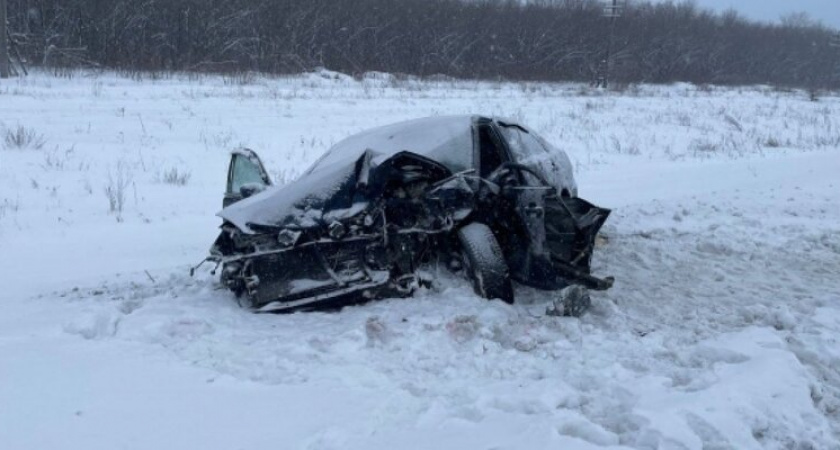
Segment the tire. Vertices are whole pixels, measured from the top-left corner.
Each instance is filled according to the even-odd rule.
[[[477,295],[489,299],[500,299],[511,305],[514,301],[514,295],[508,267],[504,259],[500,246],[491,229],[485,224],[474,222],[459,229],[457,233],[463,257],[465,272],[470,279]]]

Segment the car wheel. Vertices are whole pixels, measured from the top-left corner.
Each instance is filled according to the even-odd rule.
[[[513,303],[514,297],[509,270],[502,253],[500,246],[491,229],[485,224],[475,222],[458,229],[458,237],[461,247],[465,272],[470,279],[477,294],[488,299],[500,299],[508,303]]]

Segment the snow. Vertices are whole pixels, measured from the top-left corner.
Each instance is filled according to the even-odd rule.
[[[134,80],[110,74],[77,73],[69,79],[41,74],[0,82],[0,130],[23,125],[45,136],[43,149],[0,149],[0,449],[263,449],[493,448],[652,449],[840,449],[840,284],[836,280],[840,267],[840,99],[833,95],[811,103],[805,93],[755,88],[636,87],[623,92],[592,91],[582,85],[399,81],[383,75],[354,79],[322,73],[288,78],[259,78],[246,85],[224,77],[186,77]],[[190,279],[189,266],[203,258],[216,235],[230,149],[241,145],[258,151],[278,185],[293,179],[335,142],[364,129],[421,116],[473,113],[514,117],[569,153],[582,197],[613,210],[593,262],[595,273],[617,277],[613,290],[592,294],[593,310],[579,319],[545,315],[555,295],[517,286],[517,305],[479,300],[465,280],[440,272],[438,286],[408,299],[389,299],[330,313],[258,315],[241,310],[232,295],[218,287],[206,266]],[[129,178],[121,220],[109,210],[104,188],[120,166]],[[184,187],[166,183],[161,175],[172,168],[192,174]]]
[[[336,164],[346,165],[359,159],[367,149],[376,154],[375,163],[380,164],[389,157],[401,151],[408,151],[417,153],[443,163],[453,172],[459,172],[473,167],[472,153],[473,141],[472,125],[473,116],[452,116],[426,117],[382,126],[362,132],[344,139],[328,150],[309,170],[314,172]]]

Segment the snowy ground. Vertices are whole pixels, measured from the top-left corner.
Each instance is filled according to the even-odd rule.
[[[804,93],[755,88],[640,87],[621,92],[594,92],[577,85],[405,81],[378,74],[359,80],[321,73],[292,78],[266,79],[256,77],[138,80],[86,73],[60,79],[41,74],[0,83],[0,449],[392,449],[396,448],[519,449],[839,449],[840,437],[840,97],[811,102]],[[515,307],[476,298],[467,286],[450,279],[412,299],[391,299],[328,314],[254,315],[241,310],[204,269],[190,279],[187,268],[202,258],[215,235],[229,149],[241,144],[259,151],[279,182],[292,179],[334,141],[368,127],[414,117],[471,112],[503,115],[522,120],[568,151],[575,164],[582,197],[615,210],[605,231],[608,241],[596,256],[596,273],[617,277],[613,290],[595,296],[594,309],[581,319],[545,317],[551,294],[518,287]],[[25,149],[3,143],[2,136],[22,126],[37,141]],[[110,212],[105,188],[118,188],[122,179],[125,197],[123,213]],[[190,177],[183,186],[165,181],[173,169]]]

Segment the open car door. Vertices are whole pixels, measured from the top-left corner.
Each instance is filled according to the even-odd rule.
[[[556,188],[543,178],[541,173],[526,165],[515,163],[504,163],[488,178],[501,187],[502,198],[514,209],[506,214],[513,225],[507,243],[503,246],[513,278],[521,283],[542,289],[559,289],[572,284],[578,284],[590,289],[601,290],[609,289],[613,283],[612,277],[600,278],[590,275],[590,264],[597,234],[609,215],[611,210],[598,207],[578,197],[565,198],[556,192]]]
[[[271,179],[266,171],[264,166],[256,152],[245,148],[232,151],[228,172],[226,189],[223,201],[223,207],[226,207],[238,201],[248,197],[263,190],[272,185]]]

